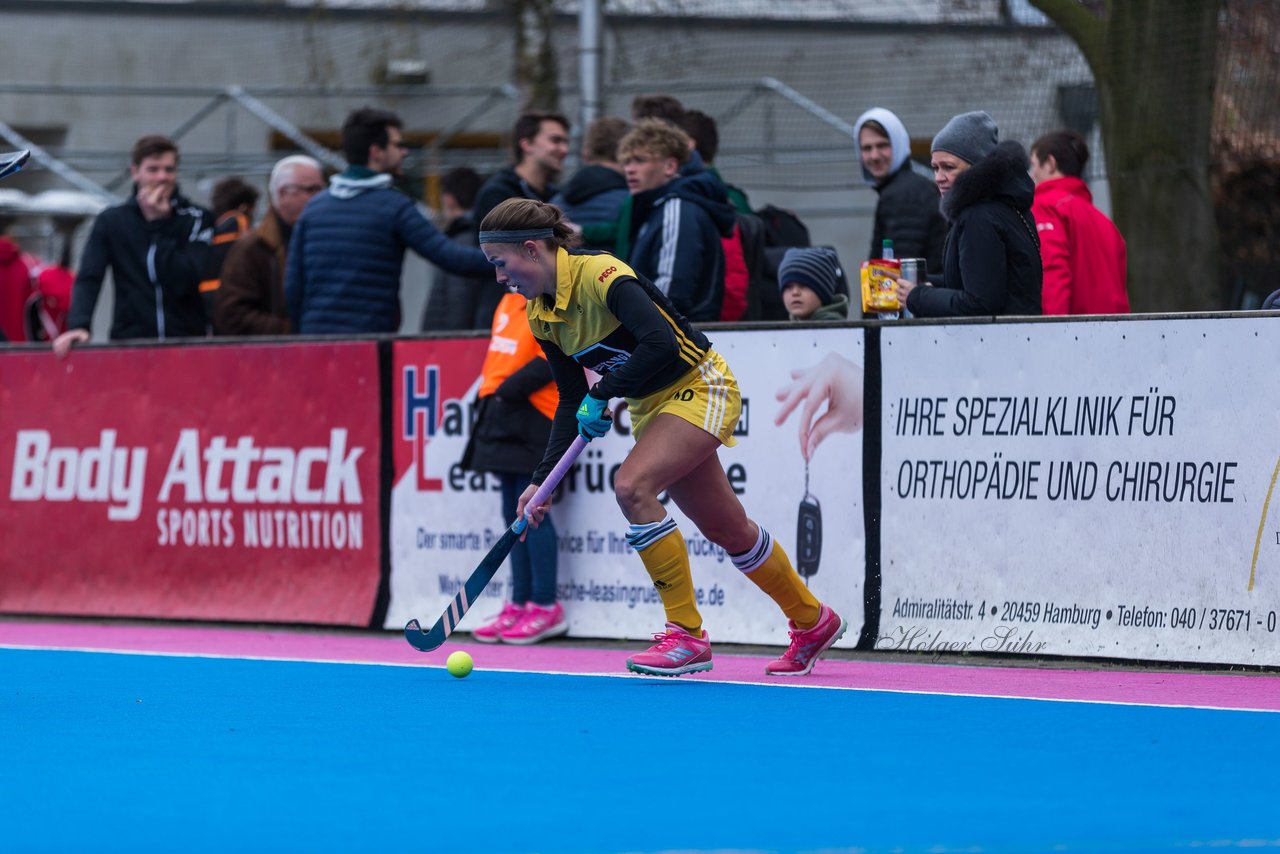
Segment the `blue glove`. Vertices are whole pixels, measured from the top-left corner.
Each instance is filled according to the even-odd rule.
[[[599,399],[588,394],[583,400],[577,411],[578,431],[583,438],[589,441],[594,438],[603,437],[610,429],[613,420],[606,413],[608,401]]]

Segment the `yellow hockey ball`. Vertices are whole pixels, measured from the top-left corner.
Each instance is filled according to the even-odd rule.
[[[472,672],[474,665],[473,659],[469,653],[460,650],[452,653],[447,658],[446,665],[448,672],[456,678],[463,678],[467,676]]]

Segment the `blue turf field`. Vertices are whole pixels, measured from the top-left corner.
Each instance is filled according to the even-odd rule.
[[[484,672],[457,681],[441,669],[0,649],[0,813],[3,851],[384,851],[396,848],[425,852],[838,851],[1139,851],[1256,842],[1280,848],[1280,714],[756,686],[679,680]]]

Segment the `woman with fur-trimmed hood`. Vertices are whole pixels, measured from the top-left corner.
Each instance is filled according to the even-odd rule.
[[[1041,315],[1042,266],[1035,221],[1031,211],[1034,194],[1027,153],[1017,141],[997,142],[998,128],[986,112],[970,112],[953,117],[932,141],[932,166],[942,198],[942,212],[952,224],[944,254],[944,279],[941,287],[920,286],[905,279],[899,281],[898,294],[913,314],[919,317]]]

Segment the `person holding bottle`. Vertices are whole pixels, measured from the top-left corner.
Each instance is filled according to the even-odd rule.
[[[885,240],[893,241],[900,257],[925,257],[927,271],[941,278],[943,252],[948,225],[939,208],[939,192],[934,183],[913,168],[910,138],[907,130],[896,114],[884,108],[874,107],[863,113],[855,123],[862,174],[866,183],[879,197],[875,210],[869,258],[876,258]]]

